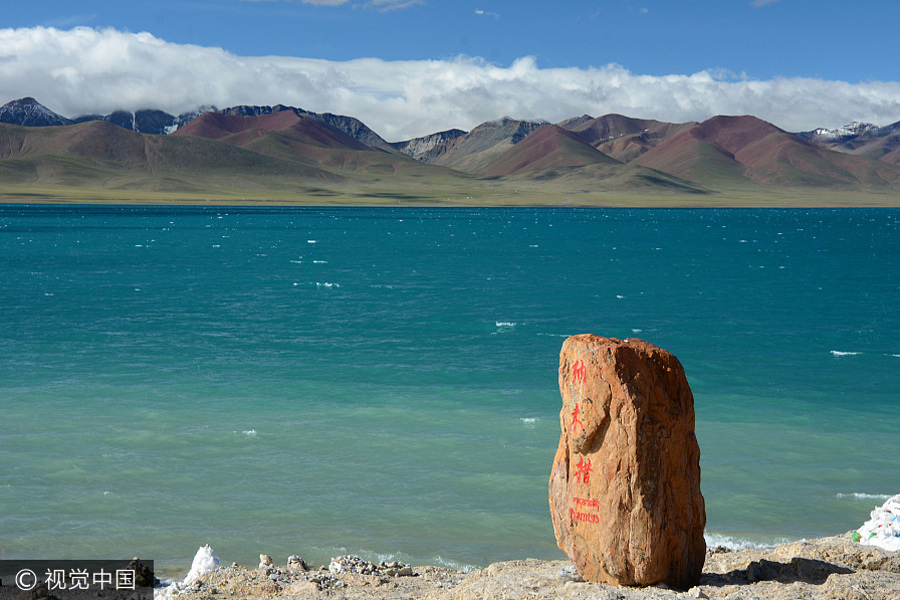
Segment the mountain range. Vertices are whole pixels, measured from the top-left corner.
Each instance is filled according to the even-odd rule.
[[[197,192],[211,189],[321,196],[355,194],[361,197],[422,197],[423,189],[439,198],[458,188],[485,190],[554,189],[569,194],[617,192],[710,194],[737,190],[820,189],[893,193],[900,191],[900,122],[884,127],[855,123],[840,129],[790,133],[753,116],[715,116],[703,122],[669,123],[614,114],[597,117],[582,115],[555,124],[504,118],[482,124],[467,132],[455,129],[392,144],[356,118],[283,106],[237,106],[220,110],[212,107],[176,116],[154,110],[93,115],[69,119],[51,111],[30,97],[0,106],[0,183]]]

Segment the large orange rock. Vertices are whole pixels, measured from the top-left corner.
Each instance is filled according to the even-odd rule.
[[[584,334],[567,338],[560,353],[559,382],[562,399],[560,416],[561,434],[549,484],[551,514],[558,545],[570,557],[584,580],[615,585],[652,585],[661,582],[684,590],[698,583],[705,558],[705,504],[700,488],[699,447],[695,436],[693,397],[681,365],[673,354],[638,339],[620,340]]]

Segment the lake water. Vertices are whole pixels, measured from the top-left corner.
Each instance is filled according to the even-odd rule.
[[[895,454],[900,446],[900,209],[784,210],[297,208],[37,206],[0,205],[0,558],[103,558],[141,556],[183,578],[199,545],[209,543],[224,562],[255,566],[262,551],[281,563],[292,553],[318,565],[339,554],[464,567],[517,558],[558,558],[547,503],[547,482],[559,434],[558,352],[565,337],[578,333],[643,338],[677,355],[694,392],[709,541],[739,545],[838,534],[860,526],[872,508],[900,490]]]

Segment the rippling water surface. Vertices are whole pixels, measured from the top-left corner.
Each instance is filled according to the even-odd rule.
[[[332,209],[1,206],[0,211],[0,558],[100,558],[140,555],[184,573],[198,545],[209,543],[224,561],[253,565],[262,551],[282,561],[290,553],[319,564],[340,553],[462,566],[526,557],[559,558],[547,510],[547,481],[559,434],[558,351],[565,336],[584,332],[646,339],[678,355],[694,391],[709,539],[741,544],[841,533],[861,525],[874,505],[900,490],[894,456],[900,444],[900,311],[900,211],[893,209],[789,210],[464,209]]]

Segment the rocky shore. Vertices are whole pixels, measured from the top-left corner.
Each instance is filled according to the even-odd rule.
[[[465,573],[447,568],[430,566],[411,567],[400,563],[375,564],[350,556],[334,558],[329,566],[309,567],[300,557],[292,557],[281,567],[262,554],[260,567],[248,568],[235,564],[204,573],[173,596],[170,590],[156,589],[156,597],[167,596],[180,600],[299,599],[460,600],[590,599],[631,600],[711,598],[732,600],[775,599],[895,600],[900,597],[900,553],[855,543],[849,534],[810,541],[788,543],[772,549],[731,551],[722,547],[708,548],[700,584],[688,590],[674,590],[663,587],[629,588],[582,582],[571,562],[528,559],[497,563],[480,570]]]

